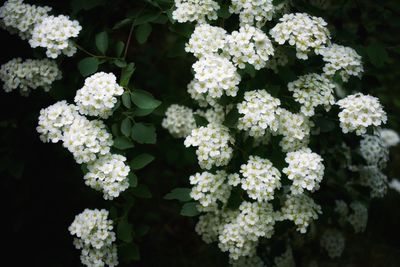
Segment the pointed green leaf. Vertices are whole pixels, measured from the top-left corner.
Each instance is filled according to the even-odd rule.
[[[145,154],[141,154],[134,158],[130,163],[130,167],[134,170],[142,169],[143,168],[154,160],[154,156],[150,155],[151,154],[143,153]]]

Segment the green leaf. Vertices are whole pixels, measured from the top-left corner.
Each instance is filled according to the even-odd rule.
[[[133,243],[123,243],[125,244],[121,244],[118,249],[118,253],[120,256],[122,261],[125,262],[135,261],[140,260],[140,255],[139,250],[137,245]]]
[[[143,153],[145,154],[141,154],[134,158],[130,163],[130,167],[134,170],[142,169],[143,168],[150,163],[155,159],[154,156],[150,155],[151,154]]]
[[[100,5],[104,5],[106,1],[104,0],[84,0],[86,1],[78,0],[72,0],[71,3],[72,9],[74,14],[78,13],[80,10],[89,10],[94,8]]]
[[[145,23],[138,26],[135,31],[135,36],[139,44],[143,44],[146,43],[147,40],[150,35],[152,30],[152,26],[148,23]]]
[[[194,116],[197,127],[206,126],[208,125],[208,123],[207,119],[200,115],[196,114],[194,114]]]
[[[225,19],[229,18],[231,15],[231,13],[229,11],[229,5],[225,3],[226,4],[222,4],[220,9],[218,10],[217,15],[222,18]]]
[[[78,69],[82,76],[85,77],[86,77],[94,73],[98,70],[99,62],[97,58],[92,57],[88,57],[83,59],[78,63]]]
[[[321,117],[316,120],[316,124],[320,129],[321,132],[329,132],[335,129],[335,123],[331,120],[327,118],[326,118]]]
[[[115,53],[116,57],[121,57],[124,50],[125,46],[124,42],[120,41],[118,41],[115,45]]]
[[[273,5],[277,6],[278,5],[287,1],[288,0],[273,0]]]
[[[141,123],[137,123],[133,125],[131,137],[134,140],[141,144],[155,144],[157,135],[156,134],[155,127],[152,125],[148,125]]]
[[[135,67],[134,63],[129,63],[123,70],[121,76],[120,85],[125,88],[128,87],[129,82],[133,73],[134,73]]]
[[[126,221],[124,220],[123,220],[119,222],[117,226],[117,238],[127,243],[131,242],[132,240],[132,225]]]
[[[108,36],[108,35],[106,31],[105,31],[98,33],[95,37],[95,43],[98,50],[104,55],[106,52],[108,48],[109,43]]]
[[[132,193],[137,197],[142,198],[147,198],[147,199],[152,197],[152,195],[150,191],[147,186],[146,186],[142,184],[138,186],[137,187],[132,189]]]
[[[134,20],[134,26],[140,25],[146,23],[151,22],[157,19],[161,14],[162,13],[157,10],[147,10],[143,12]]]
[[[191,217],[196,216],[200,213],[199,212],[196,206],[197,205],[196,202],[187,202],[189,203],[185,203],[182,208],[180,214],[183,216]]]
[[[154,111],[154,107],[153,109],[140,109],[138,108],[133,111],[133,115],[139,117],[146,116],[150,114]]]
[[[134,146],[133,142],[131,140],[124,136],[120,136],[122,137],[118,137],[115,139],[114,140],[113,146],[118,149],[123,150],[130,149],[128,148],[133,148]]]
[[[122,68],[126,67],[127,65],[126,61],[118,59],[114,60],[113,62],[117,67]]]
[[[233,108],[226,116],[225,120],[223,124],[224,125],[229,128],[234,128],[236,126],[239,116],[239,114],[236,108]]]
[[[154,98],[150,93],[141,90],[135,89],[131,94],[131,98],[133,103],[137,106],[142,109],[154,109],[158,107],[161,103],[161,102],[155,99]]]
[[[138,178],[137,177],[133,172],[129,172],[128,176],[129,186],[132,187],[136,187],[138,182]]]
[[[164,199],[171,200],[175,199],[184,202],[189,201],[192,199],[190,195],[191,189],[189,188],[175,188],[169,193],[165,195]]]
[[[126,18],[118,22],[114,25],[112,29],[115,30],[119,29],[123,27],[132,23],[133,19],[131,18]]]
[[[132,127],[132,123],[131,119],[127,118],[126,118],[122,121],[120,129],[123,135],[127,137],[129,137],[131,133]]]
[[[130,93],[128,92],[124,92],[122,96],[122,102],[125,107],[129,109],[131,108],[131,102]]]
[[[367,47],[367,54],[371,63],[377,67],[382,67],[388,61],[389,57],[387,51],[386,51],[384,46],[381,44],[375,43],[377,44],[372,44]]]
[[[141,225],[137,227],[136,232],[138,236],[143,236],[147,234],[150,229],[150,226],[146,225]]]

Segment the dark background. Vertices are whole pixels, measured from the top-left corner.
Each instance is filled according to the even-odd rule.
[[[78,52],[74,58],[59,59],[64,78],[56,83],[50,95],[38,89],[28,97],[22,97],[16,92],[7,94],[0,90],[0,183],[4,193],[2,217],[6,224],[3,228],[6,238],[2,240],[5,248],[4,254],[12,266],[80,266],[79,251],[74,249],[68,229],[75,215],[87,208],[107,208],[109,204],[98,193],[84,185],[82,172],[69,153],[59,144],[43,144],[35,131],[39,110],[61,99],[66,99],[71,102],[76,91],[84,82],[76,67],[77,59],[86,56]],[[220,252],[215,245],[206,245],[194,231],[195,219],[179,216],[179,204],[163,199],[164,195],[177,186],[188,186],[187,176],[197,170],[192,151],[183,148],[181,140],[173,140],[164,130],[158,130],[158,144],[140,148],[157,156],[156,160],[145,169],[138,172],[139,179],[148,185],[153,195],[152,199],[136,199],[130,218],[136,225],[147,225],[151,228],[145,236],[136,238],[142,260],[128,266],[226,266],[227,256]],[[337,29],[333,34],[338,42],[345,45],[366,47],[377,42],[385,47],[387,55],[382,66],[377,66],[365,60],[366,71],[361,85],[380,97],[389,115],[389,127],[400,130],[398,118],[400,105],[398,78],[400,73],[399,1],[387,1],[343,1],[343,6],[324,9],[315,9],[310,5],[305,5],[310,13],[323,16],[331,26]],[[191,79],[190,67],[193,60],[183,52],[184,34],[172,34],[167,25],[153,25],[153,31],[146,45],[139,45],[133,41],[127,57],[137,65],[133,79],[136,86],[148,90],[168,105],[186,97],[186,85]],[[336,265],[327,262],[325,266],[400,266],[400,194],[390,190],[386,198],[373,201],[366,233],[348,241],[343,259]],[[127,10],[143,6],[143,1],[113,1],[76,15],[84,28],[85,36],[93,37],[93,33],[107,29],[123,18]],[[26,42],[1,30],[0,39],[2,43],[1,64],[15,57],[29,58],[43,56],[39,51],[33,51]],[[391,161],[388,168],[388,178],[400,177],[399,161],[400,157],[399,147],[391,150]],[[56,14],[71,14],[71,1],[30,1],[32,3],[53,5]],[[128,28],[124,28],[113,34],[116,40],[126,40]],[[88,47],[91,38],[77,41]],[[299,10],[303,7],[304,1],[295,1]],[[152,119],[160,123],[162,117],[156,114]]]

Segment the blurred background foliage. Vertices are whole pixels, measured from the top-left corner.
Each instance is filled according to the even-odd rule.
[[[173,5],[173,0],[113,0],[74,0],[70,1],[26,1],[34,4],[52,6],[56,14],[69,14],[84,26],[77,43],[82,49],[72,58],[58,59],[64,78],[56,82],[50,93],[34,92],[28,97],[22,97],[17,93],[6,94],[1,89],[0,120],[0,160],[1,186],[5,190],[3,216],[6,223],[6,257],[10,257],[13,266],[21,266],[27,262],[34,266],[80,266],[79,252],[73,248],[72,239],[67,230],[75,215],[85,208],[106,208],[116,213],[130,209],[126,222],[128,226],[119,226],[119,240],[128,241],[125,248],[120,249],[122,266],[227,266],[227,256],[220,252],[216,245],[206,245],[194,231],[196,218],[180,216],[181,205],[175,201],[165,200],[164,196],[174,188],[189,186],[188,177],[198,170],[194,150],[184,148],[182,140],[173,139],[160,125],[164,111],[172,102],[191,106],[191,101],[186,91],[186,86],[192,78],[191,67],[195,59],[184,51],[184,45],[193,30],[193,25],[173,23],[170,18]],[[69,153],[59,144],[42,144],[35,130],[40,109],[62,99],[72,102],[76,91],[83,85],[84,77],[96,71],[110,71],[120,77],[132,61],[136,65],[129,88],[142,89],[150,93],[163,102],[144,122],[153,121],[157,127],[157,144],[137,145],[128,152],[134,155],[145,153],[153,155],[156,160],[136,172],[139,184],[150,189],[124,195],[114,203],[104,201],[101,194],[84,185],[82,172]],[[380,98],[389,116],[388,127],[400,132],[400,90],[397,82],[400,75],[400,2],[396,0],[311,0],[307,1],[293,0],[291,4],[292,11],[306,12],[323,18],[327,21],[335,42],[355,48],[363,57],[365,72],[362,80],[352,79],[346,89],[372,94]],[[390,189],[386,198],[373,201],[370,207],[370,217],[366,233],[348,239],[344,255],[338,262],[323,261],[323,266],[400,266],[400,214],[398,210],[400,195]],[[1,64],[15,57],[30,58],[43,58],[42,51],[32,50],[27,43],[1,30],[0,34],[2,42]],[[400,178],[400,147],[391,150],[391,160],[387,169],[389,178]],[[108,50],[105,57],[97,43],[103,32],[107,33]],[[223,8],[218,16],[226,18],[226,1],[219,1]],[[320,258],[320,249],[309,248],[316,258]]]

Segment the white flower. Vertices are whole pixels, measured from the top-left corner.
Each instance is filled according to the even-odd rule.
[[[324,248],[327,252],[330,258],[337,258],[341,256],[345,247],[345,239],[341,232],[332,229],[328,229],[322,234],[320,242],[321,247]]]
[[[343,133],[353,132],[355,131],[357,135],[362,135],[366,133],[366,128],[372,125],[375,126],[379,126],[387,121],[387,116],[380,103],[378,98],[369,95],[365,95],[358,93],[339,100],[337,103],[342,110],[339,114],[340,123]]]
[[[217,12],[220,8],[219,4],[215,1],[211,0],[175,0],[175,5],[176,9],[172,13],[172,17],[180,23],[188,22],[192,22],[196,21],[200,23],[205,23],[206,19],[210,20],[214,20],[218,18]]]
[[[17,33],[21,39],[25,40],[30,38],[32,34],[33,29],[36,24],[41,23],[44,18],[48,16],[48,14],[52,9],[51,7],[45,6],[42,7],[23,3],[23,0],[7,0],[0,9],[0,26],[5,29],[12,33]]]
[[[74,244],[77,249],[82,249],[81,256],[82,265],[91,266],[103,266],[107,265],[111,267],[118,265],[118,259],[116,246],[114,243],[116,239],[116,236],[113,230],[113,221],[108,219],[109,211],[94,209],[95,210],[85,209],[84,211],[76,216],[73,222],[69,227],[70,234],[77,237],[74,240]]]
[[[195,114],[202,116],[210,123],[217,123],[221,124],[223,123],[225,119],[225,115],[233,108],[233,105],[228,105],[224,106],[217,104],[216,104],[211,108],[209,108],[205,110],[200,110],[200,109],[195,111]]]
[[[389,159],[389,152],[388,148],[380,136],[372,135],[364,135],[362,140],[360,142],[360,152],[361,156],[366,160],[367,165],[376,166],[382,169],[386,166],[386,164]]]
[[[341,200],[335,200],[335,206],[334,211],[339,214],[338,220],[341,226],[342,224],[342,227],[347,220],[347,217],[349,212],[349,208],[345,201]]]
[[[117,102],[116,96],[120,96],[123,94],[124,90],[117,82],[114,74],[110,73],[99,72],[85,79],[84,86],[76,92],[76,95],[74,100],[79,108],[79,112],[84,115],[94,116],[98,116],[104,119],[108,118],[112,114],[112,110]]]
[[[239,114],[243,114],[243,116],[239,117],[238,124],[238,129],[247,131],[250,136],[257,137],[261,137],[265,135],[267,129],[271,129],[271,131],[276,132],[278,128],[278,115],[280,111],[278,108],[280,104],[280,100],[271,96],[267,91],[263,90],[257,90],[253,91],[246,91],[244,97],[244,101],[238,104],[237,107]]]
[[[341,76],[343,81],[348,81],[350,76],[354,76],[361,77],[364,70],[361,57],[354,49],[335,44],[330,45],[321,49],[320,53],[323,57],[323,61],[326,63],[323,69],[325,74],[328,76],[333,76],[337,71]]]
[[[397,179],[393,179],[389,184],[389,188],[390,188],[398,192],[399,194],[400,192],[400,181]]]
[[[281,220],[288,220],[293,221],[296,226],[297,226],[297,230],[301,233],[307,233],[307,228],[312,221],[318,219],[318,214],[322,213],[321,208],[322,207],[317,204],[309,197],[303,194],[298,195],[289,195],[287,198],[281,211],[281,216],[278,218]]]
[[[229,8],[230,13],[239,14],[240,24],[242,26],[247,24],[251,25],[256,24],[256,26],[260,28],[268,21],[272,20],[275,10],[272,0],[254,0],[250,1],[236,0],[232,0],[232,4]]]
[[[400,138],[397,132],[391,129],[380,129],[379,132],[380,137],[385,144],[385,145],[389,147],[396,146],[400,143]]]
[[[196,57],[200,58],[208,55],[217,54],[219,50],[223,49],[226,43],[227,33],[223,28],[212,26],[208,24],[201,24],[197,25],[188,42],[185,47],[186,52],[193,53]]]
[[[215,101],[221,97],[224,93],[228,96],[236,96],[238,89],[238,85],[241,79],[234,65],[227,59],[221,56],[215,55],[209,55],[209,56],[200,58],[193,66],[193,69],[195,73],[195,78],[190,86],[188,86],[189,94],[192,89],[195,93],[208,96],[204,100],[210,104],[215,106]],[[191,96],[196,100],[198,100],[199,96],[193,95]]]
[[[360,179],[361,177],[360,184],[362,185],[370,188],[370,194],[371,198],[382,198],[386,195],[387,191],[388,184],[387,177],[378,167],[379,166],[363,166],[359,169],[360,173]]]
[[[320,75],[312,73],[314,74],[307,74],[288,84],[288,90],[293,92],[293,96],[295,101],[301,104],[301,111],[305,116],[310,117],[315,114],[315,108],[318,106],[324,106],[325,110],[329,112],[331,105],[335,104],[334,93],[333,88],[334,90],[335,86],[331,81],[324,77]]]
[[[56,62],[48,59],[36,60],[38,59],[28,59],[24,61],[20,58],[14,58],[1,66],[0,71],[0,78],[4,84],[3,89],[7,92],[18,89],[23,96],[28,96],[31,90],[34,90],[40,87],[46,92],[50,90],[53,82],[62,78],[62,74],[57,65]]]
[[[82,28],[77,20],[70,20],[68,16],[61,15],[56,17],[52,16],[45,17],[41,23],[36,24],[33,30],[31,40],[30,38],[29,42],[32,48],[41,47],[46,48],[46,55],[51,58],[56,58],[62,53],[68,56],[72,56],[76,52],[76,48],[71,42],[71,38],[77,37]]]
[[[39,119],[38,126],[36,129],[40,135],[40,139],[44,142],[50,142],[56,143],[63,138],[64,129],[69,126],[74,122],[75,118],[80,116],[75,105],[69,104],[65,101],[60,101],[46,108],[41,109]]]
[[[320,53],[320,49],[324,46],[329,43],[330,37],[329,30],[326,28],[327,24],[322,18],[311,16],[305,13],[294,13],[290,14],[286,14],[278,21],[281,21],[270,30],[270,34],[276,42],[282,45],[287,41],[291,46],[295,46],[297,52],[296,56],[300,59],[307,59],[310,52],[313,51],[317,54]]]
[[[227,165],[232,157],[233,149],[229,146],[234,143],[234,139],[230,134],[228,128],[222,125],[214,123],[209,123],[206,127],[202,127],[194,129],[189,136],[187,136],[184,142],[186,147],[193,146],[198,148],[196,152],[200,167],[204,169],[211,169],[212,166],[223,166]]]
[[[274,54],[274,49],[270,40],[267,35],[257,28],[247,25],[240,27],[239,31],[235,31],[230,34],[226,39],[226,47],[225,54],[229,54],[232,58],[235,65],[244,70],[246,62],[247,63],[254,66],[254,68],[258,70],[265,67],[267,62]]]
[[[323,159],[318,154],[314,153],[309,149],[304,149],[295,152],[291,152],[287,154],[285,160],[288,164],[288,166],[282,170],[288,177],[288,179],[293,181],[293,184],[291,186],[291,191],[293,195],[302,194],[306,190],[312,191],[312,192],[319,189],[319,185],[322,180],[324,173],[325,168],[323,164]]]
[[[67,127],[65,127],[63,137],[62,136],[63,146],[65,147],[72,153],[77,163],[86,163],[94,160],[99,156],[108,154],[111,146],[113,142],[112,137],[107,131],[103,122],[98,120],[90,121],[82,116],[80,116],[75,118],[72,124]]]
[[[365,231],[367,225],[368,219],[368,210],[364,205],[359,202],[353,202],[349,205],[353,211],[354,212],[347,217],[348,222],[353,226],[355,233],[360,233]]]
[[[104,199],[109,200],[119,196],[121,192],[125,191],[129,186],[128,178],[127,177],[131,168],[125,164],[126,158],[123,156],[115,154],[109,154],[99,157],[98,159],[92,162],[87,165],[89,172],[84,176],[85,184],[98,191],[102,191]]]
[[[281,175],[278,169],[275,168],[269,160],[261,158],[257,156],[250,156],[247,164],[243,164],[240,168],[240,172],[243,177],[240,181],[241,183],[241,187],[248,193],[249,197],[256,200],[260,202],[264,201],[268,201],[274,199],[274,193],[275,189],[278,189],[282,186],[280,181]]]
[[[162,127],[168,130],[171,135],[177,138],[182,138],[188,136],[192,130],[196,128],[196,124],[194,116],[193,110],[185,106],[174,104],[169,106],[165,113],[165,117],[162,122]]]
[[[272,70],[277,74],[278,72],[278,67],[285,66],[289,61],[289,59],[287,55],[284,50],[280,47],[279,46],[274,48],[274,54],[266,63],[265,67]]]
[[[193,185],[190,195],[193,199],[199,201],[200,205],[202,206],[202,210],[215,210],[218,206],[218,202],[221,202],[222,204],[226,204],[230,196],[231,186],[226,182],[227,174],[225,171],[218,171],[214,174],[208,172],[198,173],[189,177],[190,185]]]

